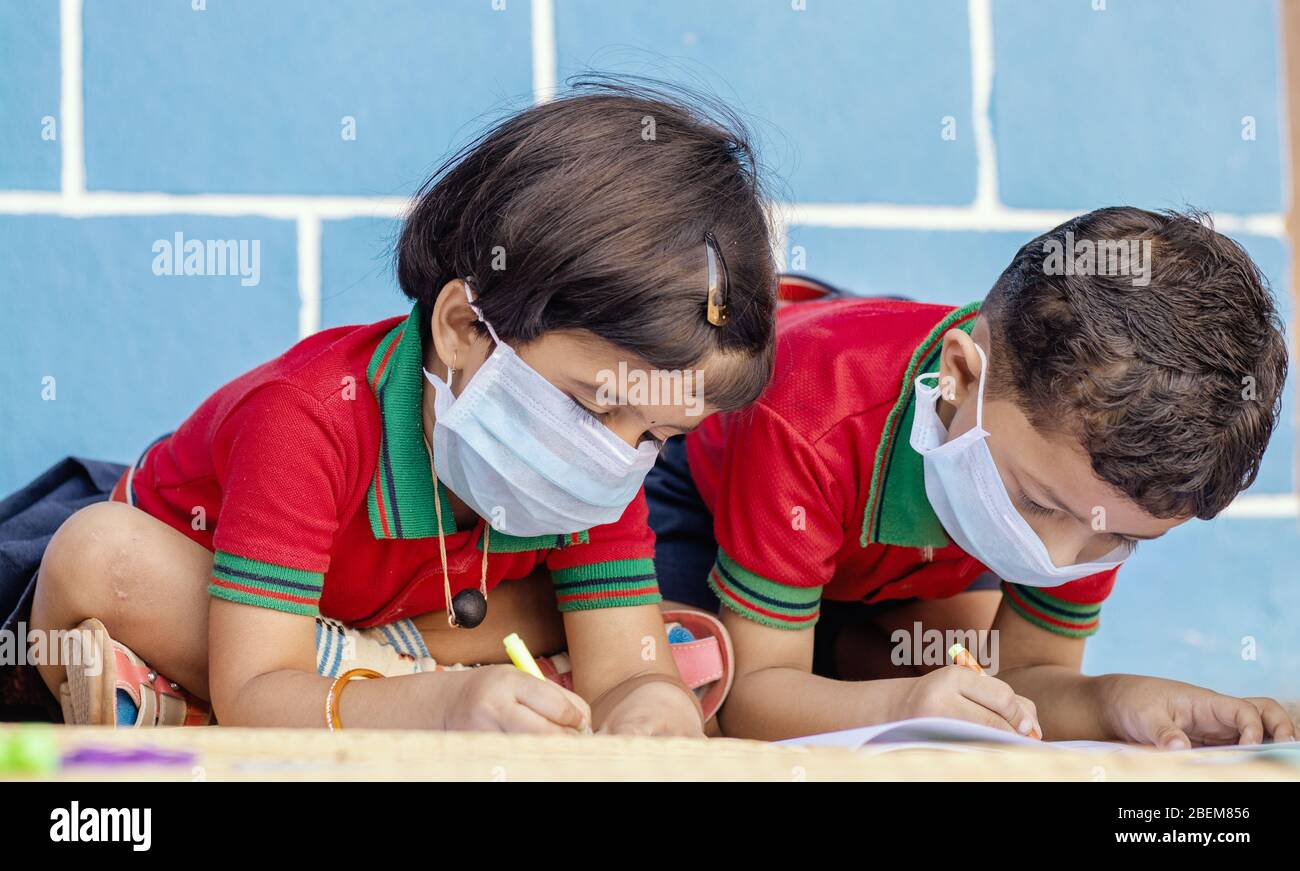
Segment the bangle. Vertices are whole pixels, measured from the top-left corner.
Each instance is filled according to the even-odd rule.
[[[336,677],[330,687],[325,702],[325,718],[326,724],[331,732],[342,729],[342,725],[339,715],[339,706],[342,692],[348,681],[354,678],[363,678],[367,679],[384,677],[381,673],[367,668],[354,668]]]

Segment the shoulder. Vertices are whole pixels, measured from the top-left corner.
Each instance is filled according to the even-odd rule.
[[[279,444],[272,454],[297,453],[301,456],[334,457],[352,474],[345,476],[362,482],[373,469],[380,436],[380,411],[374,394],[366,379],[366,368],[378,343],[402,319],[396,318],[370,325],[333,328],[309,336],[276,358],[232,381],[211,398],[207,409],[215,426],[215,449],[220,453],[223,442],[229,448],[241,433],[246,440],[252,430],[259,431],[257,442]]]
[[[813,443],[848,418],[894,405],[904,388],[902,381],[914,351],[936,325],[954,309],[948,306],[893,300],[858,298],[838,299],[789,305],[779,312],[775,375],[759,402]]]
[[[319,332],[301,340],[283,354],[245,374],[225,388],[232,393],[230,407],[253,405],[265,411],[304,409],[313,409],[338,422],[365,415],[365,410],[376,411],[374,395],[366,380],[367,368],[378,344],[403,319],[393,318],[370,325],[337,327]]]
[[[319,332],[300,341],[285,353],[268,364],[267,379],[289,384],[326,405],[351,401],[364,393],[371,395],[367,383],[367,369],[380,343],[403,322],[404,318],[391,318],[373,324],[339,327]]]

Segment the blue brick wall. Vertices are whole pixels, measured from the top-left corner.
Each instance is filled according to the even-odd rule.
[[[56,190],[60,182],[59,149],[41,138],[42,119],[59,115],[59,20],[57,3],[47,1],[42,3],[0,2],[0,104],[0,188]]]
[[[937,134],[942,116],[953,116],[959,131],[970,129],[971,62],[965,3],[960,0],[900,2],[893,0],[815,0],[805,12],[794,12],[789,2],[662,0],[610,3],[599,0],[563,0],[556,4],[557,49],[561,76],[593,67],[659,75],[665,69],[736,102],[757,119],[758,132],[770,137],[770,160],[781,170],[793,198],[804,201],[963,204],[974,196],[975,154],[970,135],[945,142]]]
[[[1277,5],[1271,0],[1108,0],[1099,12],[1090,0],[630,0],[505,0],[331,0],[208,0],[196,11],[191,0],[0,0],[0,492],[6,492],[69,452],[126,461],[220,383],[282,350],[305,330],[373,320],[405,310],[392,278],[391,250],[402,202],[454,146],[558,81],[589,69],[676,79],[712,91],[747,114],[773,175],[783,259],[859,293],[899,293],[956,304],[980,297],[1017,247],[1060,215],[1120,201],[1161,208],[1189,203],[1214,211],[1260,262],[1294,323],[1281,221],[1286,183]],[[1148,671],[1247,692],[1300,693],[1300,668],[1291,631],[1300,615],[1297,518],[1229,517],[1184,527],[1142,548],[1126,569],[1085,662],[1090,670]],[[261,281],[248,287],[236,276],[177,277],[153,274],[156,241],[186,238],[258,241]],[[1252,497],[1294,491],[1294,393]],[[1258,643],[1258,660],[1242,660],[1240,646],[1247,635]],[[60,36],[65,23],[81,40],[74,58]],[[72,89],[81,101],[64,102],[60,84],[80,69]],[[51,377],[56,399],[42,398]]]
[[[86,183],[91,190],[382,195],[407,195],[471,123],[504,102],[532,94],[529,4],[516,1],[499,13],[480,0],[321,3],[314,0],[277,0],[273,3],[210,1],[205,12],[195,12],[188,2],[89,2],[85,8]],[[340,137],[341,117],[356,118],[356,140]]]
[[[1272,2],[1203,0],[1168,2],[1108,0],[1106,12],[1094,12],[1090,2],[1036,2],[1032,0],[994,0],[994,26],[997,72],[993,118],[998,137],[1003,202],[1016,207],[1085,210],[1114,202],[1177,203],[1187,200],[1205,208],[1234,212],[1273,212],[1282,210],[1278,36],[1277,10]],[[1241,134],[1243,116],[1256,119],[1256,139],[1244,140]]]

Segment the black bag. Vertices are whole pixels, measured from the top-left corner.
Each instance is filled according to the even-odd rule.
[[[0,632],[6,633],[1,647],[16,651],[16,645],[25,641],[17,635],[20,623],[26,623],[30,617],[37,572],[45,549],[56,530],[66,519],[82,507],[106,500],[126,468],[123,464],[69,457],[54,465],[31,482],[0,501],[0,614],[5,616]],[[0,661],[0,721],[41,719],[55,721],[61,719],[57,703],[45,687],[34,668],[24,667]]]

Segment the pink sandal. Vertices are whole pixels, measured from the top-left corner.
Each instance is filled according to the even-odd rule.
[[[675,610],[663,612],[665,623],[677,623],[695,637],[693,641],[670,644],[670,649],[684,683],[696,693],[700,700],[706,722],[714,716],[726,700],[734,679],[734,653],[729,633],[717,616],[702,611]]]
[[[679,626],[692,636],[694,640],[670,643],[669,647],[683,682],[697,694],[706,722],[717,713],[730,691],[734,677],[734,654],[729,634],[717,616],[701,611],[674,610],[662,612],[663,620],[668,627]],[[538,658],[539,668],[547,678],[569,690],[574,689],[569,658],[565,652],[553,656]]]
[[[67,680],[60,688],[60,701],[67,724],[117,726],[117,690],[123,690],[130,696],[138,712],[134,727],[168,726],[202,726],[212,723],[210,706],[155,671],[126,646],[112,639],[100,620],[89,618],[76,627],[81,639],[81,655],[78,662],[66,665]]]

